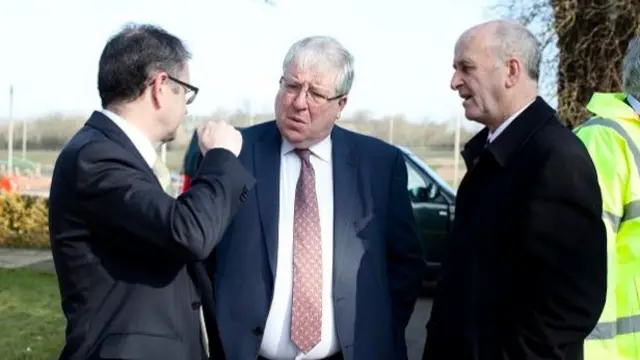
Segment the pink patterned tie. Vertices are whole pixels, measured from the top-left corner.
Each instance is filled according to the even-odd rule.
[[[309,159],[310,154],[309,150],[296,148],[296,152],[301,159],[301,169],[296,188],[294,211],[293,268],[293,292],[291,330],[291,339],[296,346],[305,353],[311,350],[321,340],[322,296],[322,255],[318,203],[315,188],[315,173]]]

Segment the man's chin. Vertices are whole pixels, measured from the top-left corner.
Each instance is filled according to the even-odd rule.
[[[169,143],[175,140],[176,138],[176,132],[169,134],[162,139],[161,140],[162,144],[167,143]]]
[[[307,140],[306,132],[303,132],[296,128],[286,127],[281,132],[282,135],[284,139],[285,139],[294,146],[303,143]]]
[[[478,114],[480,113],[474,108],[475,109],[465,109],[464,115],[465,113],[465,118],[471,121],[480,122],[479,120],[482,118],[482,114]]]

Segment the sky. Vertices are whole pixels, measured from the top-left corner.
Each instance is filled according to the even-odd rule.
[[[272,0],[273,5],[260,0],[152,0],[55,0],[0,0],[0,41],[4,53],[0,60],[0,118],[7,118],[9,113],[9,87],[14,85],[13,118],[30,118],[55,113],[88,114],[100,106],[96,83],[99,56],[108,38],[128,22],[152,23],[161,26],[184,40],[194,56],[190,64],[191,82],[200,89],[197,99],[189,108],[189,114],[207,115],[222,107],[232,111],[239,108],[253,112],[271,112],[285,53],[294,42],[309,35],[329,35],[341,42],[355,56],[355,80],[345,112],[345,117],[358,110],[367,110],[377,116],[404,113],[411,121],[450,121],[462,115],[461,99],[449,87],[452,70],[453,47],[459,35],[470,26],[497,17],[490,8],[494,0],[452,0],[446,1],[398,0]]]

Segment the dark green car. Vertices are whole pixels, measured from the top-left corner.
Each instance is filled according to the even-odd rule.
[[[425,283],[433,284],[438,276],[445,242],[449,235],[455,212],[455,200],[456,194],[449,184],[441,178],[427,165],[408,149],[398,146],[404,155],[407,168],[408,181],[407,188],[413,209],[423,250],[423,257],[427,266],[427,270],[424,277]],[[197,135],[194,131],[191,141],[184,158],[182,173],[182,192],[190,186],[190,181],[199,166],[202,156],[197,141]]]

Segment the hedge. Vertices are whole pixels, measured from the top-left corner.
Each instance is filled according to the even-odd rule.
[[[42,197],[2,193],[0,196],[0,247],[27,248],[49,248],[48,215],[48,199]]]

